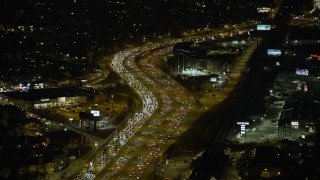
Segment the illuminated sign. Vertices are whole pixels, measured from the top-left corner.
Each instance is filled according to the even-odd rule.
[[[34,84],[33,88],[36,89],[43,89],[44,87],[44,83],[38,83],[40,84],[37,83],[35,84]]]
[[[313,54],[309,55],[314,58],[316,58],[320,59],[320,55]]]
[[[296,75],[307,76],[309,75],[309,70],[307,69],[296,68]]]
[[[267,13],[271,12],[271,8],[265,7],[260,7],[262,8],[257,8],[258,13]]]
[[[272,56],[280,56],[281,54],[281,50],[279,49],[267,49],[267,55]]]
[[[249,125],[249,122],[237,122],[237,125]]]
[[[249,125],[249,122],[237,122],[237,125],[240,125],[240,133],[241,135],[245,135],[246,133],[246,127],[244,126]]]
[[[210,80],[212,82],[217,82],[217,78],[213,77],[211,77]]]
[[[98,117],[100,116],[100,111],[98,110],[91,110],[91,114],[93,114],[93,116]]]
[[[41,102],[45,102],[51,100],[48,98],[43,98],[45,99],[41,99]]]
[[[297,129],[299,128],[299,122],[297,121],[291,121],[291,124],[292,128]]]
[[[257,25],[257,30],[266,31],[271,30],[271,25],[263,25],[259,24],[261,25]]]

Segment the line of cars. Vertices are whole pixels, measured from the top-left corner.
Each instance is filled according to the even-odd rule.
[[[136,90],[143,100],[142,111],[140,109],[141,117],[136,119],[128,118],[127,124],[121,130],[116,132],[111,138],[112,140],[106,145],[107,151],[107,156],[105,165],[101,168],[94,168],[95,178],[117,179],[133,177],[137,179],[142,178],[146,178],[145,171],[152,161],[153,164],[160,155],[166,150],[167,145],[173,142],[169,139],[175,138],[181,134],[184,130],[181,126],[191,110],[192,106],[192,99],[185,89],[174,81],[167,78],[162,78],[165,74],[156,67],[155,62],[157,59],[170,51],[170,49],[159,50],[155,51],[149,51],[171,43],[166,42],[162,44],[152,43],[139,48],[133,48],[122,51],[116,54],[111,65],[129,85]],[[142,54],[143,58],[139,61],[143,71],[136,64],[136,57]],[[159,127],[167,131],[158,131],[156,134],[154,127]],[[137,133],[141,127],[143,127],[143,133]],[[119,142],[119,137],[123,138],[121,145]],[[182,40],[171,41],[172,44]],[[124,67],[122,62],[126,62],[126,67]],[[134,139],[130,138],[134,135]],[[134,117],[137,114],[133,113]],[[93,163],[97,162],[95,159]],[[145,148],[147,146],[150,148]]]

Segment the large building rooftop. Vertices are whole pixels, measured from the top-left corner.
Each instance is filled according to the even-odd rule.
[[[0,96],[4,96],[18,100],[31,101],[35,101],[40,100],[45,98],[48,99],[54,99],[60,97],[67,97],[86,96],[91,96],[97,94],[98,94],[98,92],[92,89],[86,88],[54,88],[50,89],[37,89],[31,90],[27,92],[4,92],[0,94]]]

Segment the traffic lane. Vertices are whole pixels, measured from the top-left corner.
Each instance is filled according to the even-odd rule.
[[[130,145],[128,146],[134,150],[129,152],[125,150],[129,147],[125,147],[121,149],[120,149],[116,156],[104,167],[102,171],[101,171],[97,174],[97,178],[101,178],[105,176],[106,172],[108,177],[108,172],[110,173],[109,175],[114,176],[122,169],[127,162],[125,163],[120,160],[125,157],[125,158],[129,160],[136,159],[140,156],[139,152],[137,148],[139,146],[144,146],[146,142],[143,136],[140,136],[138,141],[133,139],[132,141],[130,140],[128,144]]]

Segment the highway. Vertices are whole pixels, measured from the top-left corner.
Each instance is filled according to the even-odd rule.
[[[150,91],[158,97],[161,108],[159,108],[156,115],[152,116],[135,136],[135,140],[123,149],[136,149],[133,151],[119,152],[117,157],[113,161],[110,166],[107,165],[102,173],[98,174],[97,178],[103,177],[119,179],[125,179],[136,176],[138,178],[148,177],[152,172],[145,172],[146,167],[151,164],[154,164],[167,148],[179,134],[184,131],[178,126],[183,122],[186,117],[188,112],[190,112],[193,100],[186,90],[185,90],[172,80],[163,78],[165,74],[157,69],[155,63],[157,59],[166,54],[170,53],[171,48],[166,48],[147,53],[139,60],[139,64],[134,63],[135,59],[131,59],[127,61],[127,67],[133,71],[136,71],[139,67],[142,72],[140,77],[142,82],[147,86]],[[117,164],[122,163],[123,168],[118,168]],[[151,77],[146,81],[144,80],[146,76]],[[136,139],[140,139],[140,143],[135,141]]]
[[[165,74],[156,67],[155,62],[160,58],[171,52],[172,45],[183,40],[179,39],[161,43],[148,43],[144,46],[136,48],[132,48],[116,53],[112,60],[111,66],[123,79],[128,85],[132,87],[141,98],[142,105],[119,127],[115,131],[105,142],[102,146],[95,151],[91,157],[81,163],[77,173],[70,172],[68,175],[69,179],[129,179],[134,177],[138,179],[143,178],[143,179],[150,178],[153,174],[155,165],[170,145],[174,143],[176,138],[182,134],[199,116],[204,111],[196,109],[193,97],[182,87],[172,79],[163,78]],[[249,26],[247,24],[245,28],[239,26],[238,29],[251,29],[254,25]],[[221,33],[222,29],[216,32]]]

